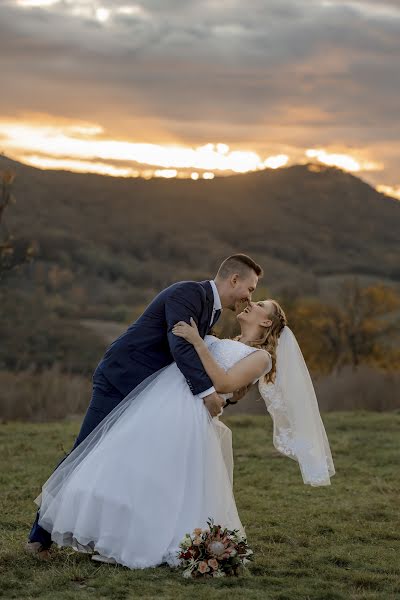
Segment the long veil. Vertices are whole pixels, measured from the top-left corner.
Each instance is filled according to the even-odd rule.
[[[284,455],[296,460],[299,464],[304,483],[314,486],[330,485],[330,479],[335,473],[334,466],[326,433],[320,414],[317,400],[311,378],[303,356],[294,334],[289,327],[285,326],[279,338],[277,348],[276,375],[275,383],[266,383],[262,377],[259,381],[259,390],[273,421],[273,442],[276,449]]]
[[[107,434],[113,429],[115,430],[123,421],[122,417],[128,409],[133,411],[140,407],[140,398],[143,392],[148,392],[155,383],[158,377],[167,367],[166,366],[148,377],[125,397],[99,424],[81,443],[66,456],[42,487],[42,492],[34,501],[40,508],[40,515],[39,524],[46,529],[46,525],[49,526],[46,522],[46,514],[54,499],[59,496],[60,492],[67,482],[72,473],[80,466],[89,454],[97,448]]]

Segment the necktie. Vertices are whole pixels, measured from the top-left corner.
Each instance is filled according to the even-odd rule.
[[[221,310],[219,309],[218,308],[215,312],[214,317],[213,315],[212,321],[210,327],[212,328],[215,324],[219,318],[221,314]]]

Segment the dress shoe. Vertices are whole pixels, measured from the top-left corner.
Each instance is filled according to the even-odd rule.
[[[49,548],[44,547],[40,542],[27,542],[25,546],[25,550],[36,557],[41,560],[49,560],[50,556]]]

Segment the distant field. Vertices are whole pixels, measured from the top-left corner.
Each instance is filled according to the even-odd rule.
[[[203,582],[185,581],[178,572],[165,568],[137,571],[105,565],[97,566],[86,557],[72,551],[54,549],[51,563],[42,563],[24,554],[22,548],[35,512],[33,500],[61,454],[69,448],[79,427],[79,422],[62,422],[42,424],[0,424],[0,577],[0,597],[19,599],[107,599],[120,600],[142,598],[225,600],[245,599],[302,600],[394,600],[400,598],[400,535],[398,486],[400,413],[381,413],[348,412],[325,414],[324,418],[337,471],[329,488],[314,488],[303,486],[296,462],[277,455],[271,443],[271,422],[267,416],[233,416],[225,420],[233,431],[235,451],[235,493],[240,514],[256,558],[246,577]]]
[[[84,326],[95,332],[106,344],[109,344],[122,334],[126,330],[127,326],[126,324],[111,321],[96,319],[84,319],[79,322]]]

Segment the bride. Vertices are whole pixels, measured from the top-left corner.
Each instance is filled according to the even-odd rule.
[[[229,429],[216,418],[212,419],[201,398],[193,395],[177,365],[173,363],[149,377],[130,393],[61,464],[44,485],[41,494],[36,500],[40,507],[40,524],[58,545],[99,553],[92,558],[105,562],[118,563],[133,569],[157,566],[164,562],[176,566],[179,543],[185,534],[205,525],[209,518],[229,529],[244,530],[239,518],[232,490],[232,454]],[[274,421],[274,443],[279,451],[299,462],[304,482],[313,485],[327,485],[334,471],[328,443],[309,375],[296,340],[287,326],[284,312],[274,300],[251,304],[237,317],[242,331],[238,340],[220,340],[212,336],[200,337],[195,324],[176,323],[172,332],[193,344],[217,390],[228,398],[237,389],[258,381],[261,394]]]

